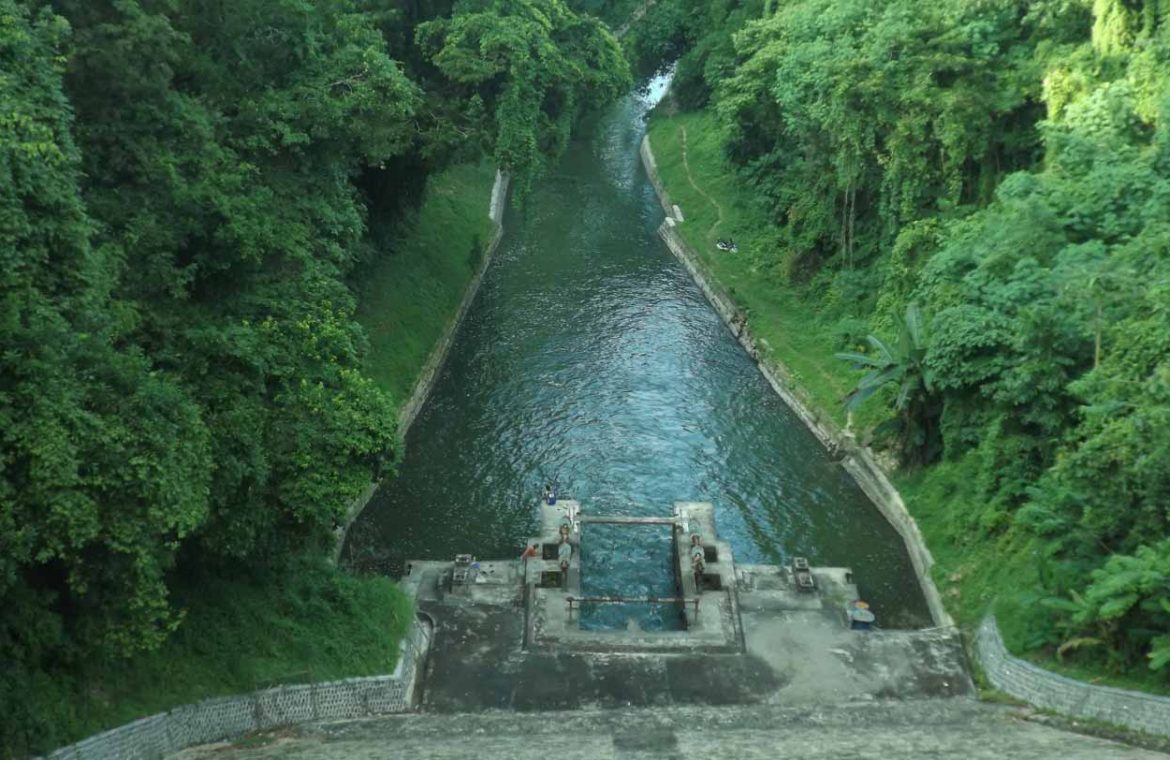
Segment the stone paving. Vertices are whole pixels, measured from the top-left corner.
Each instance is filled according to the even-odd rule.
[[[632,760],[659,758],[744,760],[790,758],[805,760],[957,758],[984,760],[1061,758],[1065,760],[1153,760],[1167,756],[1026,721],[1020,711],[961,698],[838,704],[819,708],[786,708],[770,705],[727,707],[693,707],[533,713],[494,711],[465,715],[406,715],[309,727],[273,738],[267,746],[198,748],[178,755],[184,760],[200,760],[229,754],[233,759],[310,758],[325,760],[409,757],[421,760],[503,758],[519,760]]]

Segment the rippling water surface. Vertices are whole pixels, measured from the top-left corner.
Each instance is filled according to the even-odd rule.
[[[397,478],[385,484],[348,533],[347,557],[399,570],[408,559],[445,559],[466,551],[483,558],[518,556],[538,522],[538,490],[553,477],[592,514],[667,515],[677,500],[713,501],[720,533],[732,545],[738,562],[785,563],[792,555],[807,555],[813,563],[852,566],[861,589],[887,627],[926,625],[930,620],[899,536],[768,385],[683,269],[654,233],[663,215],[637,157],[651,95],[631,96],[612,110],[591,135],[573,146],[558,169],[538,185],[525,208],[508,212],[504,237],[431,396],[408,433],[406,455]],[[594,527],[583,557],[587,593],[672,594],[667,530]],[[630,613],[650,629],[672,624],[663,610],[643,609],[635,612],[607,610],[602,620],[618,625]]]

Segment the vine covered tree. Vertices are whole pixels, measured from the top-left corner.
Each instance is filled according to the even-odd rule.
[[[610,100],[630,87],[630,74],[620,47],[605,25],[593,17],[577,14],[562,0],[479,0],[460,5],[451,19],[437,19],[421,25],[417,32],[420,45],[431,54],[431,61],[456,87],[448,97],[471,103],[466,119],[468,129],[487,135],[498,165],[513,173],[519,198],[523,197],[549,161],[558,157],[566,146],[574,123],[584,112]]]

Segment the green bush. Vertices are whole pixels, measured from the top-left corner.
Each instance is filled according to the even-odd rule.
[[[315,682],[391,672],[397,663],[398,644],[414,618],[411,602],[388,578],[354,578],[322,560],[301,559],[262,571],[239,565],[203,570],[174,580],[174,606],[182,611],[183,622],[158,650],[129,657],[66,662],[42,670],[8,669],[0,686],[0,747],[8,757],[46,751],[109,728],[180,705],[211,697],[249,692],[277,684]]]

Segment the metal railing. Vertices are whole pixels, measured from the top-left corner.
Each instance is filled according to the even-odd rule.
[[[697,619],[699,612],[700,597],[689,598],[683,597],[657,597],[653,596],[641,597],[609,596],[592,596],[576,597],[570,596],[566,598],[570,620],[575,608],[585,604],[678,604],[685,605],[690,604],[694,606],[694,614]]]
[[[601,515],[582,515],[578,513],[577,521],[582,524],[610,524],[633,525],[680,525],[685,521],[679,517],[647,517],[612,515],[607,516]]]

